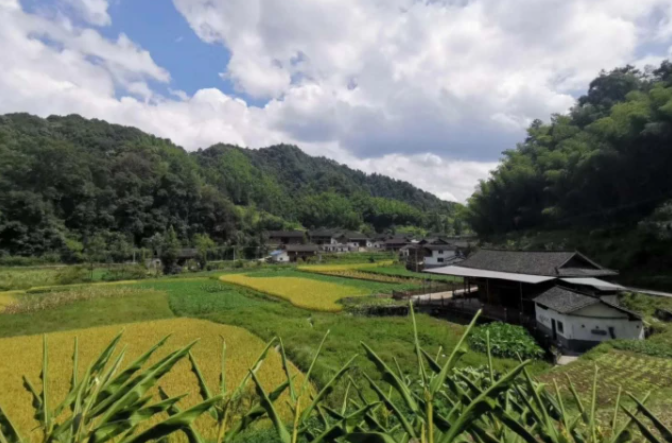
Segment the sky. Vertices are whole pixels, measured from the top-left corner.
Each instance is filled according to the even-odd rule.
[[[294,143],[309,154],[325,156],[370,173],[379,173],[405,180],[444,199],[463,202],[496,165],[503,152],[525,138],[525,128],[536,118],[548,121],[550,114],[566,112],[600,72],[630,63],[642,68],[658,64],[672,53],[672,0],[0,0],[0,113],[27,112],[42,116],[74,114],[136,127],[193,150],[224,142],[256,149],[278,143]]]

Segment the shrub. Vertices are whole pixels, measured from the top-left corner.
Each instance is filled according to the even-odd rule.
[[[55,279],[58,284],[67,285],[65,284],[83,283],[90,282],[92,278],[91,272],[85,268],[80,266],[69,266],[64,268],[58,272]]]
[[[147,271],[144,266],[140,265],[124,265],[126,266],[117,267],[108,269],[102,276],[101,279],[104,281],[111,281],[134,280],[144,279],[147,275]]]
[[[6,266],[10,267],[15,266],[34,266],[59,263],[60,259],[58,256],[52,254],[50,255],[45,255],[41,257],[35,257],[13,256],[8,255],[6,256],[0,256],[0,266]]]
[[[633,352],[654,357],[665,358],[672,358],[672,347],[670,343],[664,341],[644,340],[615,340],[608,342],[608,345],[615,349]]]
[[[469,336],[468,343],[472,349],[482,352],[486,352],[487,348],[487,336],[488,332],[492,354],[499,357],[519,359],[519,357],[524,359],[535,358],[541,358],[544,354],[543,350],[523,327],[513,325],[499,322],[494,322],[474,328],[473,333]]]

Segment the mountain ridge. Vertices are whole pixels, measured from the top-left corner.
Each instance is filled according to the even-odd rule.
[[[455,213],[462,205],[443,200],[406,182],[377,174],[367,174],[327,158],[310,156],[294,145],[278,145],[257,149],[221,144],[189,152],[169,140],[146,133],[136,128],[73,115],[42,118],[23,113],[0,115],[0,247],[0,254],[37,255],[61,251],[70,243],[77,248],[95,235],[103,235],[108,243],[126,243],[138,246],[154,235],[164,233],[172,226],[184,243],[189,243],[195,234],[208,234],[218,243],[230,242],[241,231],[250,243],[260,230],[300,226],[307,228],[326,226],[365,230],[371,232],[394,231],[403,227],[421,228],[441,232],[453,230]]]

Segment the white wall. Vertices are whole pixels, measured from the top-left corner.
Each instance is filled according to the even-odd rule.
[[[642,322],[638,320],[629,320],[627,314],[605,305],[601,304],[590,306],[569,315],[562,314],[550,309],[545,309],[537,305],[535,310],[537,322],[552,330],[552,319],[563,323],[563,333],[556,327],[557,334],[569,340],[577,340],[599,342],[612,339],[608,329],[613,326],[616,339],[644,339],[644,330]],[[592,332],[597,330],[605,332],[602,334]]]
[[[447,250],[435,250],[431,251],[433,256],[424,258],[424,262],[425,266],[435,266],[442,265],[446,262],[451,259],[456,255],[454,250],[445,249]]]
[[[283,251],[282,253],[275,256],[274,255],[274,260],[278,262],[290,262],[289,257],[286,251]]]

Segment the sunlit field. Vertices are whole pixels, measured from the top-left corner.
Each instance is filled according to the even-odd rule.
[[[264,348],[264,343],[254,335],[242,328],[193,319],[170,319],[53,333],[47,335],[49,354],[49,387],[52,406],[60,402],[68,391],[72,367],[73,340],[76,336],[79,341],[80,374],[115,336],[123,329],[124,334],[120,344],[126,346],[125,363],[130,363],[166,335],[171,335],[168,341],[147,363],[146,368],[170,352],[195,340],[199,340],[192,352],[209,386],[218,387],[221,362],[222,339],[227,343],[226,373],[227,386],[231,389],[237,386]],[[26,433],[38,424],[34,419],[30,396],[23,386],[22,376],[27,375],[37,389],[41,392],[40,374],[42,359],[42,335],[33,335],[0,339],[0,353],[11,357],[12,364],[0,364],[0,406],[9,411],[15,424]],[[201,401],[197,379],[192,372],[188,359],[184,359],[159,383],[169,395],[190,394],[179,403],[183,407],[192,406]],[[280,358],[276,351],[271,350],[259,373],[264,389],[271,390],[285,380]],[[214,421],[205,413],[195,424],[205,438],[214,437]],[[289,417],[285,399],[281,397],[276,403],[285,417]],[[299,374],[294,383],[303,383],[303,376]],[[294,373],[300,372],[294,368]]]
[[[343,307],[336,303],[338,300],[347,297],[370,295],[370,290],[349,285],[321,281],[308,278],[294,277],[254,277],[242,274],[232,274],[219,277],[222,281],[239,285],[246,287],[287,300],[292,304],[298,307],[322,311],[340,311]]]

